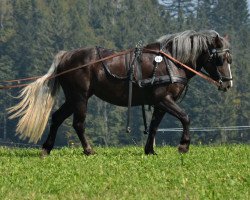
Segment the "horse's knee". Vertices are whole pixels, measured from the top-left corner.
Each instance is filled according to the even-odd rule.
[[[191,121],[189,116],[187,114],[184,118],[184,120],[187,125],[190,125],[190,121]]]
[[[182,120],[183,125],[189,126],[190,125],[190,121],[191,121],[189,117],[186,113],[183,113],[181,117],[181,122]]]

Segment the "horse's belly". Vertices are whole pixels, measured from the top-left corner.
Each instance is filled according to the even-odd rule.
[[[94,95],[95,95],[104,101],[105,101],[112,104],[125,107],[128,106],[128,92],[129,94],[128,85],[128,81],[114,81],[112,84],[112,80],[111,82],[107,83],[98,84],[94,89]],[[148,92],[147,93],[144,87],[145,91],[137,86],[134,85],[133,87],[132,102],[132,106],[135,106],[145,104],[149,104],[149,101],[144,101],[149,98],[144,98],[146,97]]]
[[[94,91],[94,95],[107,102],[115,105],[122,106],[127,106],[128,100],[128,87],[126,83],[126,81],[115,81],[112,83],[102,82],[102,83],[95,85]]]

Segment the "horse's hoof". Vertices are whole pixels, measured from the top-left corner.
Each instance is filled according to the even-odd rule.
[[[154,150],[148,151],[145,150],[145,154],[148,155],[157,155],[157,154]]]
[[[180,144],[178,147],[179,154],[180,153],[186,153],[190,150],[189,149],[188,145],[184,144]]]
[[[85,153],[83,154],[88,156],[96,154],[94,150],[90,149],[84,149],[83,153]]]
[[[49,156],[50,152],[48,150],[44,149],[42,149],[42,151],[40,153],[40,158],[42,158],[42,159],[48,156]]]

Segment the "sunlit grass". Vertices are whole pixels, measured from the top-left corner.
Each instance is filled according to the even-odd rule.
[[[82,155],[82,151],[80,148],[74,149],[66,148],[54,150],[49,157],[42,159],[39,158],[39,150],[35,149],[18,149],[0,148],[0,199],[249,199],[250,191],[250,146],[244,145],[233,145],[213,147],[205,146],[191,146],[190,153],[183,155],[178,154],[176,148],[170,147],[166,147],[156,148],[158,156],[145,156],[142,148],[138,147],[110,148],[95,148],[97,154],[89,157]]]

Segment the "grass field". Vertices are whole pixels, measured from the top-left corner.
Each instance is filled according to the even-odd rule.
[[[109,148],[95,148],[97,155],[88,157],[82,155],[81,149],[74,149],[66,148],[54,150],[49,157],[42,159],[39,158],[39,150],[35,149],[18,149],[0,148],[0,199],[92,199],[148,199],[225,199],[250,199],[250,145],[229,145],[227,146],[191,146],[190,153],[183,155],[178,154],[176,148],[170,147],[155,148],[159,156],[147,156],[143,154],[143,149],[139,147]]]

